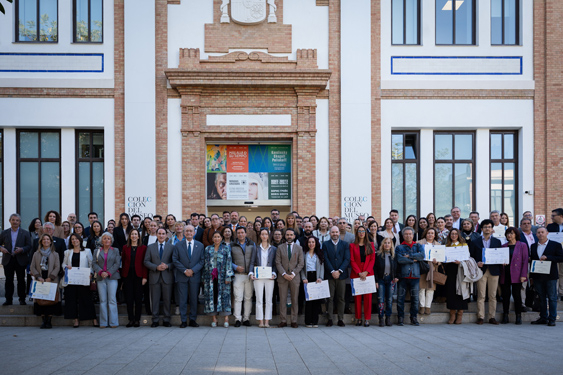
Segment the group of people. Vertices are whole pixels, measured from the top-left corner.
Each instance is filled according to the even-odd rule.
[[[15,274],[20,304],[25,305],[31,281],[58,283],[61,288],[54,301],[35,300],[33,311],[44,319],[40,328],[51,328],[52,315],[60,315],[64,295],[64,318],[73,319],[75,328],[84,320],[92,320],[94,326],[115,328],[119,326],[117,305],[122,291],[127,308],[129,327],[139,327],[143,306],[147,314],[152,316],[152,327],[159,327],[161,309],[163,325],[170,327],[173,301],[181,320],[180,328],[197,327],[198,299],[203,294],[204,314],[212,317],[211,325],[229,327],[229,316],[234,315],[234,327],[249,326],[255,296],[255,314],[260,327],[268,328],[279,300],[279,327],[297,327],[298,315],[304,313],[306,327],[318,327],[323,302],[326,307],[327,326],[344,326],[344,315],[351,298],[350,278],[364,280],[372,275],[376,283],[379,326],[391,326],[393,294],[397,294],[397,325],[404,325],[406,298],[410,293],[410,324],[419,326],[418,314],[431,314],[432,302],[445,302],[450,312],[449,324],[460,324],[472,294],[477,303],[477,324],[500,324],[495,318],[497,299],[503,302],[503,317],[501,323],[509,323],[510,299],[514,301],[517,325],[522,323],[522,314],[535,298],[539,297],[539,318],[531,324],[555,326],[558,296],[563,295],[563,284],[557,264],[563,261],[562,243],[549,239],[549,232],[563,232],[563,208],[552,210],[552,223],[545,228],[533,225],[531,212],[525,211],[518,227],[509,225],[508,215],[495,211],[481,221],[478,212],[471,212],[468,219],[461,219],[461,209],[454,207],[449,215],[437,217],[432,213],[420,218],[410,215],[400,224],[398,210],[391,210],[381,227],[373,217],[360,216],[350,223],[343,217],[302,217],[296,212],[289,213],[284,220],[275,208],[268,217],[256,217],[253,222],[233,211],[209,216],[194,213],[185,221],[177,221],[174,215],[146,217],[122,213],[117,222],[110,220],[105,229],[94,211],[88,215],[89,226],[85,228],[71,212],[63,223],[58,212],[49,210],[43,222],[38,218],[33,219],[27,231],[22,228],[19,214],[10,215],[10,228],[0,233],[0,248],[6,280],[6,306],[13,303]],[[471,255],[468,260],[445,263],[425,259],[424,246],[428,244],[450,247],[467,246]],[[372,311],[372,293],[354,296],[356,325],[369,327]],[[507,264],[484,264],[482,249],[508,247],[510,260]],[[305,301],[304,285],[328,281],[330,298]],[[69,285],[67,274],[73,267],[90,268],[92,281],[90,285]],[[534,260],[551,261],[549,273],[530,273],[530,263]],[[94,308],[95,301],[100,303],[99,321]],[[272,273],[256,275],[256,268]],[[488,297],[489,307],[485,317],[485,302]],[[290,306],[289,318],[286,306]]]

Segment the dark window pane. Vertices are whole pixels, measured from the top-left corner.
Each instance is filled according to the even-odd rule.
[[[502,0],[491,0],[491,43],[494,44],[498,44],[498,45],[502,44]]]
[[[102,16],[103,10],[103,0],[91,0],[91,42],[102,42],[103,38]]]
[[[392,137],[392,160],[402,160],[403,158],[403,135],[401,134],[393,134]]]
[[[491,163],[491,185],[490,189],[491,195],[491,210],[497,210],[502,212],[502,183],[503,179],[502,174],[503,170],[502,167],[502,163]]]
[[[404,217],[403,196],[404,182],[403,167],[403,163],[392,164],[392,208],[399,210],[400,217]]]
[[[452,0],[436,0],[436,44],[453,44],[453,23]]]
[[[490,143],[491,141],[490,148],[490,158],[496,160],[501,159],[502,157],[502,134],[491,134]]]
[[[456,0],[456,21],[455,44],[473,44],[473,0]]]
[[[59,133],[48,133],[44,132],[46,133],[41,133],[41,158],[59,158]]]
[[[50,210],[56,210],[60,212],[60,173],[59,162],[41,162],[41,218]]]
[[[455,160],[468,160],[472,159],[473,155],[473,134],[455,134]]]
[[[405,163],[405,207],[404,218],[411,214],[416,215],[418,214],[417,207],[417,165],[414,163]]]
[[[78,208],[80,219],[83,223],[88,221],[88,214],[91,210],[90,209],[90,191],[91,187],[90,178],[90,162],[78,162],[78,189],[77,193],[78,201]]]
[[[20,158],[39,158],[38,149],[38,142],[39,136],[38,132],[20,132]]]
[[[452,177],[453,171],[453,164],[448,164],[440,163],[435,165],[435,195],[434,200],[436,217],[448,214],[453,206],[452,201],[453,181]]]
[[[507,159],[513,159],[514,157],[514,135],[512,134],[505,134],[504,137],[504,158]]]
[[[435,160],[451,160],[453,155],[452,138],[452,134],[436,134],[435,137]]]
[[[88,0],[76,0],[76,10],[75,8],[76,16],[75,20],[76,24],[76,42],[88,42]]]
[[[409,134],[405,136],[405,159],[417,159],[417,135],[415,134]]]
[[[403,0],[393,0],[392,5],[392,44],[404,44],[403,24],[404,6]]]
[[[406,17],[405,21],[406,29],[406,44],[418,44],[418,32],[419,28],[418,23],[418,0],[406,0]]]
[[[57,30],[58,26],[57,13],[57,0],[40,0],[40,41],[44,41],[57,42]]]
[[[504,0],[505,4],[504,23],[504,35],[505,37],[504,44],[508,45],[512,45],[517,44],[517,39],[518,37],[516,33],[516,26],[519,21],[518,19],[518,15],[516,11],[516,1],[520,0]]]
[[[92,165],[92,211],[97,212],[100,220],[103,220],[104,206],[104,166],[103,162],[93,162]]]
[[[80,132],[79,135],[78,145],[79,149],[79,158],[90,158],[91,154],[90,149],[90,137],[91,133],[87,132]]]
[[[104,156],[104,137],[103,133],[93,133],[93,153],[92,157],[95,158],[103,158]]]
[[[37,41],[37,4],[36,0],[20,0],[18,6],[18,41]]]
[[[473,188],[472,165],[471,163],[455,163],[455,200],[454,205],[460,208],[462,217],[467,217],[472,210],[473,204]]]
[[[38,177],[39,167],[37,162],[20,162],[20,173],[19,177],[20,181],[19,189],[20,205],[20,214],[22,218],[22,225],[30,222],[35,217],[39,216],[38,208],[39,200],[39,184]]]
[[[516,225],[515,221],[516,203],[515,172],[515,163],[505,163],[504,166],[504,212],[506,212],[509,217],[511,225]]]

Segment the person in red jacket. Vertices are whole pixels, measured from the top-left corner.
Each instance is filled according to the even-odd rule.
[[[351,278],[360,278],[361,280],[365,280],[367,276],[374,276],[375,250],[373,243],[369,241],[366,228],[363,226],[359,226],[356,232],[354,243],[350,243],[351,274]],[[369,328],[369,322],[371,319],[372,293],[355,296],[355,308],[356,326],[361,326],[362,322],[362,300],[363,298],[364,318],[364,326]]]
[[[144,265],[144,258],[147,247],[141,243],[141,237],[138,229],[131,229],[127,242],[122,251],[122,265],[121,274],[124,280],[124,289],[127,307],[129,322],[125,327],[139,327],[142,309],[143,287],[146,283],[148,278],[148,270]]]

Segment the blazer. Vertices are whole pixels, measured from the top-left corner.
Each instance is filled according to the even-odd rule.
[[[111,245],[115,248],[119,249],[120,254],[124,246],[125,246],[127,242],[127,239],[124,232],[122,228],[116,226],[114,229],[113,235],[114,239],[114,243]]]
[[[324,279],[324,265],[317,256],[315,270],[317,279],[325,280]],[[304,256],[304,265],[300,273],[300,276],[302,280],[307,280],[306,258],[308,253],[307,251],[303,256]]]
[[[547,257],[547,260],[552,262],[551,265],[550,274],[546,274],[530,273],[530,278],[539,281],[557,280],[559,278],[558,271],[557,262],[563,262],[563,252],[562,245],[554,241],[548,240],[546,247],[543,254]],[[531,260],[539,260],[537,249],[538,243],[533,243],[531,249]]]
[[[520,283],[520,278],[523,277],[527,279],[528,267],[528,246],[520,241],[517,241],[515,247],[514,251],[510,265],[510,274],[511,278],[510,283]],[[505,267],[501,267],[500,284],[505,284]],[[504,247],[509,247],[508,242],[501,246]]]
[[[252,255],[250,263],[250,273],[254,273],[254,266],[268,267],[272,267],[272,272],[276,277],[276,254],[277,248],[270,245],[268,249],[268,253],[267,264],[262,264],[262,258],[261,254],[262,250],[260,246],[261,245],[257,245]]]
[[[59,256],[59,264],[60,268],[59,269],[60,275],[61,277],[64,272],[62,268],[62,263],[64,259],[64,253],[67,248],[64,239],[54,236],[52,237],[53,241],[53,245],[55,249],[55,250]],[[39,246],[39,238],[33,241],[32,251],[37,251],[37,250]]]
[[[135,273],[137,277],[141,278],[148,279],[148,269],[144,265],[145,253],[147,249],[146,245],[141,245],[137,247],[135,258]],[[131,247],[127,246],[124,246],[121,254],[122,258],[122,264],[121,273],[123,277],[127,277],[129,273],[131,260]]]
[[[60,264],[58,253],[51,251],[48,261],[48,276],[51,280],[51,282],[58,283],[58,279],[60,270]],[[42,255],[38,249],[34,254],[30,266],[30,271],[31,275],[35,277],[35,279],[42,277],[41,265],[41,261]]]
[[[367,276],[374,276],[375,253],[375,249],[373,243],[371,243],[372,249],[373,250],[372,254],[367,255],[364,264],[361,261],[360,249],[358,245],[354,244],[350,244],[350,249],[351,273],[350,278],[358,278],[360,273],[367,271],[368,272]]]
[[[385,259],[382,251],[381,254],[376,254],[375,258],[374,271],[377,280],[384,280],[385,264]],[[396,257],[390,259],[390,273],[391,279],[397,278],[396,273],[397,261],[396,263]]]
[[[20,253],[14,256],[20,266],[26,266],[29,262],[29,258],[32,251],[32,244],[31,237],[29,232],[20,227],[18,233],[16,240],[15,246],[23,248],[23,252]],[[0,233],[0,245],[6,248],[11,254],[3,254],[2,261],[2,265],[7,265],[10,261],[14,255],[13,254],[11,234],[11,227]]]
[[[93,274],[92,265],[92,260],[93,262],[92,255],[90,249],[86,248],[84,250],[79,252],[80,260],[79,267],[84,268],[90,268]],[[73,250],[66,250],[64,253],[64,259],[62,264],[63,266],[63,271],[67,268],[72,266]],[[66,278],[63,278],[63,287],[67,286]]]
[[[201,278],[201,274],[204,264],[204,247],[202,243],[193,239],[193,244],[191,259],[188,254],[187,241],[185,239],[175,244],[173,251],[173,262],[175,270],[176,280],[178,282],[187,282],[191,279],[197,282],[199,282]],[[195,274],[190,278],[184,274],[187,269],[191,269]]]
[[[470,242],[469,247],[470,255],[477,263],[482,261],[483,242],[482,237]],[[500,276],[500,271],[501,265],[483,265],[481,268],[482,272],[485,273],[487,268],[492,276]],[[490,248],[500,248],[502,245],[499,239],[491,236],[490,239]]]
[[[350,267],[350,256],[349,243],[339,240],[336,247],[334,244],[332,239],[323,243],[323,247],[325,258],[325,270],[327,274],[331,274],[334,270],[340,270],[341,272],[339,279],[344,280],[349,277],[348,270],[349,265]]]
[[[204,230],[202,227],[198,226],[195,229],[195,233],[193,238],[197,241],[202,242],[203,240],[203,236]]]
[[[548,231],[549,232],[561,232],[559,224],[555,223],[549,223],[546,228]]]
[[[149,284],[156,284],[162,279],[165,284],[172,284],[174,281],[173,267],[174,268],[172,257],[173,257],[174,245],[172,245],[171,241],[167,241],[164,245],[162,258],[160,258],[159,247],[158,241],[147,247],[144,259],[144,266],[149,270],[148,274],[149,278]],[[158,271],[156,267],[162,263],[164,263],[169,267],[163,271]]]
[[[304,262],[303,251],[301,246],[294,243],[292,245],[292,255],[290,260],[288,257],[288,243],[283,243],[277,248],[276,253],[276,267],[279,275],[290,274],[292,273],[296,275],[292,282],[300,283],[299,274],[304,266]],[[284,282],[287,280],[283,278],[278,278],[278,282]]]
[[[121,278],[119,273],[119,269],[121,261],[121,257],[117,248],[110,247],[108,251],[107,260],[107,272],[110,274],[109,279],[112,280],[117,280]],[[92,265],[93,270],[97,273],[96,281],[101,281],[104,279],[100,275],[102,271],[104,264],[104,251],[102,247],[95,252]]]

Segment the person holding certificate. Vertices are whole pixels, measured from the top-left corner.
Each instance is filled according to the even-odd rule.
[[[442,263],[433,259],[433,261],[428,261],[429,267],[429,272],[420,278],[420,282],[419,301],[420,305],[419,310],[419,314],[431,315],[431,306],[436,288],[436,284],[434,284],[433,279],[434,272],[437,272],[439,267]],[[436,228],[426,228],[422,236],[422,239],[417,242],[423,246],[427,244],[440,245],[440,243],[436,240],[437,236],[437,232]]]
[[[229,316],[231,313],[231,281],[234,274],[232,267],[232,261],[230,247],[223,242],[223,236],[220,231],[216,231],[212,237],[213,245],[207,246],[204,252],[204,265],[202,273],[202,280],[204,292],[204,313],[212,317],[211,327],[217,327],[217,314],[224,317],[223,327],[229,328]]]
[[[559,277],[558,272],[557,263],[563,262],[563,250],[561,244],[548,239],[548,230],[542,227],[537,230],[538,243],[532,244],[531,250],[531,258],[532,262],[538,260],[551,262],[550,267],[550,272],[545,274],[541,273],[530,273],[530,277],[533,282],[534,288],[538,292],[540,301],[540,318],[530,324],[546,324],[549,326],[556,326],[555,322],[557,317],[557,282]],[[547,304],[546,300],[549,300],[549,315]]]
[[[47,234],[42,234],[39,240],[39,245],[37,250],[33,256],[30,267],[30,272],[37,282],[42,282],[58,283],[58,278],[60,267],[60,263],[58,254],[55,250],[52,238]],[[42,316],[42,324],[39,328],[46,329],[52,328],[51,320],[53,315],[59,315],[61,308],[60,297],[58,300],[55,304],[47,305],[39,305],[36,301],[34,304],[34,313],[38,316]]]
[[[320,246],[320,243],[316,237],[312,236],[307,239],[306,245],[307,252],[304,255],[304,261],[305,265],[301,271],[301,278],[304,284],[313,283],[321,283],[324,278],[324,256],[323,251]],[[318,299],[305,302],[305,325],[309,328],[318,328],[318,320],[321,309],[321,299]]]
[[[258,246],[252,255],[250,263],[250,271],[249,275],[253,281],[256,299],[256,318],[259,322],[259,328],[270,328],[269,322],[272,318],[273,302],[273,293],[276,276],[275,267],[276,248],[270,244],[270,237],[267,229],[262,229],[259,233],[260,242]],[[254,271],[255,267],[271,267],[271,278],[256,278]],[[266,306],[264,315],[264,293],[265,295],[265,304]]]
[[[65,285],[65,296],[64,319],[74,319],[73,327],[78,329],[80,320],[93,320],[93,327],[99,327],[91,292],[88,285]],[[69,250],[66,250],[64,254],[63,266],[68,270],[78,267],[91,269],[92,265],[92,254],[90,249],[84,248],[82,239],[78,234],[72,233],[69,239]]]
[[[354,243],[350,244],[350,249],[351,279],[359,278],[363,281],[368,276],[374,276],[375,250],[373,243],[369,241],[366,228],[360,225],[356,231]],[[362,326],[362,300],[363,298],[364,324],[365,327],[369,327],[369,321],[371,320],[372,294],[368,293],[369,294],[357,295],[354,297],[355,301],[355,310],[356,326]]]
[[[447,324],[462,324],[463,311],[468,309],[468,299],[464,300],[462,296],[457,293],[457,279],[459,268],[461,262],[456,260],[455,262],[446,263],[445,268],[447,278],[445,286],[446,288],[446,305],[450,312],[450,318]],[[458,229],[452,228],[446,239],[446,247],[450,247],[467,246],[464,238],[460,236],[460,232]]]
[[[509,227],[505,232],[507,242],[502,247],[509,247],[509,256],[510,260],[509,264],[503,265],[501,269],[500,280],[503,302],[503,317],[501,323],[505,324],[509,323],[509,317],[510,295],[512,294],[514,301],[516,320],[515,324],[522,325],[521,312],[522,314],[522,301],[521,290],[522,284],[527,280],[528,262],[528,249],[526,244],[520,241],[520,232],[517,228]]]

